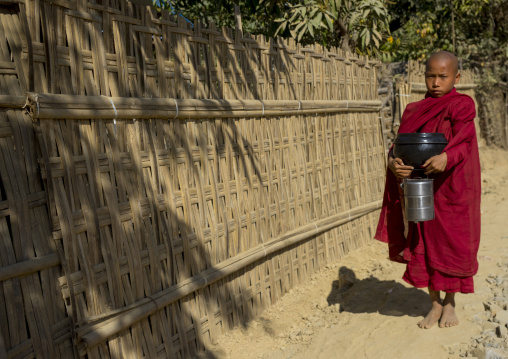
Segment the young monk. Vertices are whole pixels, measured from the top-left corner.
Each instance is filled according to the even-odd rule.
[[[408,264],[403,279],[417,288],[428,287],[431,303],[431,310],[423,320],[418,323],[419,327],[427,329],[439,322],[439,327],[451,327],[459,323],[455,310],[455,293],[474,293],[473,277],[478,269],[477,254],[480,237],[480,201],[481,191],[479,155],[474,120],[476,114],[474,102],[469,96],[457,93],[454,86],[459,81],[458,60],[451,52],[440,51],[427,59],[425,79],[428,92],[423,100],[408,105],[402,117],[399,133],[443,133],[448,140],[448,144],[442,153],[427,160],[423,165],[424,173],[434,180],[435,220],[417,223],[409,222],[406,238],[400,186],[401,179],[409,177],[414,169],[404,164],[400,158],[395,158],[390,150],[383,204],[375,238],[389,244],[390,260]]]

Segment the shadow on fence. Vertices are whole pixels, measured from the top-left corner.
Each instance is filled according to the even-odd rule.
[[[116,128],[126,127],[125,139],[131,137],[121,152],[117,145],[112,122],[107,125],[107,135],[100,144],[90,142],[99,133],[87,137],[82,135],[93,129],[94,124],[83,120],[76,126],[80,129],[64,129],[75,122],[62,120],[54,123],[52,134],[50,129],[44,137],[64,138],[64,132],[81,135],[54,146],[48,146],[48,141],[41,147],[56,150],[45,165],[46,177],[51,179],[62,233],[62,245],[66,260],[67,283],[63,282],[64,296],[69,301],[68,312],[72,314],[74,323],[81,323],[87,329],[86,321],[97,316],[108,316],[108,311],[120,315],[122,308],[150,304],[146,299],[199,274],[203,271],[240,252],[247,250],[250,246],[239,242],[239,237],[227,228],[232,216],[226,205],[225,196],[229,195],[225,189],[207,204],[197,197],[208,196],[203,192],[192,196],[189,191],[210,186],[215,189],[231,180],[227,173],[232,167],[220,164],[221,153],[245,150],[233,144],[231,134],[237,131],[228,124],[222,122],[212,133],[208,133],[209,139],[217,139],[215,144],[198,140],[199,153],[207,155],[196,160],[197,152],[182,132],[184,126],[195,127],[196,121],[189,121],[184,125],[162,121],[127,121]],[[111,358],[117,352],[119,358],[146,348],[150,357],[160,355],[157,342],[159,338],[148,339],[146,329],[154,335],[166,333],[162,340],[169,355],[193,356],[228,328],[241,324],[253,317],[254,298],[249,298],[244,285],[237,283],[245,272],[223,279],[234,284],[217,283],[186,296],[165,308],[149,307],[139,314],[147,319],[133,323],[131,329],[123,327],[121,319],[115,322],[122,327],[121,338],[109,342]],[[203,233],[220,223],[209,223],[222,218],[224,227],[215,231],[207,242]],[[126,220],[118,208],[128,203],[134,218]],[[52,168],[51,158],[60,153],[64,168]],[[215,147],[215,163],[209,165],[207,159],[210,145]],[[85,155],[86,173],[79,169],[76,157]],[[77,154],[64,154],[73,143],[79,143]],[[109,173],[100,168],[106,154],[109,158]],[[159,166],[162,160],[158,154],[167,150],[167,166]],[[86,351],[89,356],[101,355],[101,349],[93,348]],[[247,158],[250,163],[261,182],[259,169],[254,165],[254,158]],[[76,219],[79,202],[85,223]],[[249,174],[233,166],[241,178],[250,178]],[[152,138],[156,127],[164,132]],[[158,143],[163,148],[154,148],[157,137],[163,141]],[[110,217],[108,222],[104,211],[98,212],[107,207]],[[177,288],[172,294],[176,298],[181,296]],[[148,162],[139,153],[148,152]],[[160,196],[165,196],[165,203],[161,206]],[[76,228],[85,225],[86,233]],[[250,283],[252,295],[256,295],[256,291]],[[116,340],[120,351],[114,350]],[[177,196],[182,203],[176,206]],[[114,151],[122,159],[114,158]],[[98,182],[95,174],[101,172]],[[211,180],[218,183],[201,183]],[[253,148],[244,140],[247,148]],[[96,331],[101,327],[94,323]],[[76,328],[79,334],[81,325]]]

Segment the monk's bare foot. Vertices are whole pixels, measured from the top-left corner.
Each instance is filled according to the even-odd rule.
[[[455,326],[459,324],[459,320],[456,314],[455,309],[455,304],[454,297],[455,293],[447,293],[443,302],[443,307],[442,314],[439,325],[442,328]]]
[[[424,319],[418,323],[419,328],[428,329],[435,325],[438,322],[442,315],[443,307],[440,302],[434,301],[432,304],[432,308]]]
[[[439,291],[434,291],[429,288],[429,293],[431,301],[431,309],[425,318],[418,323],[419,328],[428,329],[435,325],[438,322],[442,315],[443,306],[441,300]]]

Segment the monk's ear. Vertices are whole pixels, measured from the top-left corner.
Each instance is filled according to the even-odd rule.
[[[457,84],[459,82],[460,78],[460,72],[457,72],[455,79],[455,82],[453,83]]]

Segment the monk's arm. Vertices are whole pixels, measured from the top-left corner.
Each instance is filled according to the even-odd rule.
[[[468,157],[471,152],[473,140],[476,136],[476,132],[474,120],[476,114],[473,100],[470,100],[452,112],[451,116],[452,128],[452,134],[453,136],[450,142],[454,146],[450,146],[446,151],[447,159],[446,170],[448,170],[460,163],[466,158]]]
[[[459,144],[447,150],[446,151],[448,161],[445,170],[452,168],[465,159],[470,154],[471,150],[471,136]],[[475,130],[474,123],[464,125],[473,128],[464,129],[464,132],[470,133]]]

